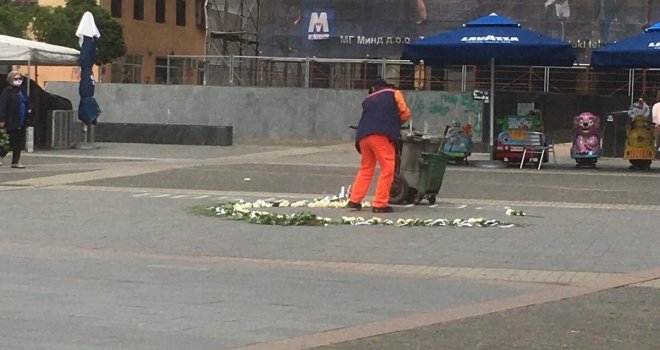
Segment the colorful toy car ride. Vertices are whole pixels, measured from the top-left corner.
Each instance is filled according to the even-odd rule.
[[[468,164],[468,158],[471,154],[473,145],[472,138],[472,127],[469,123],[462,127],[461,122],[453,121],[451,125],[446,126],[444,134],[444,143],[442,147],[444,154],[448,156],[450,161],[456,164]]]
[[[624,152],[624,159],[628,159],[631,165],[628,169],[635,170],[650,170],[651,163],[656,157],[655,140],[652,132],[654,125],[649,119],[643,116],[635,116],[626,128],[626,133],[627,137]]]
[[[520,163],[523,157],[525,150],[525,146],[529,141],[527,137],[529,132],[538,132],[543,133],[543,126],[541,118],[535,115],[532,114],[528,115],[509,115],[498,120],[498,124],[502,124],[502,130],[495,141],[495,149],[494,158],[509,163]],[[541,154],[527,152],[525,158],[532,158],[537,157]],[[548,161],[547,152],[542,161],[545,163]],[[541,143],[545,144],[545,136],[542,134]]]

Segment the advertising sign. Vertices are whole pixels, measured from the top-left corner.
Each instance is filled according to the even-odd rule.
[[[426,36],[454,29],[472,20],[494,12],[518,22],[525,28],[572,42],[580,53],[580,62],[587,63],[590,50],[625,37],[640,33],[645,26],[660,21],[660,6],[651,1],[641,0],[430,0],[282,0],[263,2],[260,17],[260,51],[263,56],[350,58],[382,58],[399,59],[404,43]]]

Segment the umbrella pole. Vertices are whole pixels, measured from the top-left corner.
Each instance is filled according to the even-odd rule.
[[[490,141],[489,147],[490,155],[490,159],[494,160],[495,151],[494,148],[494,110],[495,92],[494,94],[495,86],[495,68],[494,70],[495,63],[495,59],[491,57],[490,64],[490,88],[489,105],[490,115],[489,119],[490,123]]]
[[[25,129],[25,148],[28,153],[32,153],[34,150],[34,130],[32,126],[27,126]],[[27,79],[27,88],[26,92],[27,92],[28,105],[30,105],[29,101],[30,99],[30,85],[31,76],[30,78],[31,72],[31,51],[28,58]],[[35,76],[36,78],[36,73]]]
[[[28,57],[28,61],[27,76],[27,95],[29,98],[30,94],[30,83],[31,59],[32,58]]]

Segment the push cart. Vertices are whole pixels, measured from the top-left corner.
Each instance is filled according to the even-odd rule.
[[[396,170],[395,177],[390,190],[390,204],[400,204],[404,202],[419,204],[422,199],[427,199],[430,204],[434,204],[441,186],[449,156],[439,150],[442,138],[408,130],[402,130],[397,155]]]

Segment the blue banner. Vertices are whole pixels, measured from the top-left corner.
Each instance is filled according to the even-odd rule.
[[[660,4],[652,1],[594,0],[284,0],[262,2],[260,21],[260,51],[263,56],[350,58],[399,58],[405,43],[423,37],[455,29],[472,20],[494,12],[512,19],[521,24],[523,28],[539,32],[554,38],[571,41],[580,53],[580,62],[588,62],[588,55],[592,49],[641,32],[643,28],[660,20]]]

